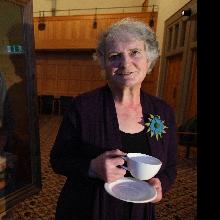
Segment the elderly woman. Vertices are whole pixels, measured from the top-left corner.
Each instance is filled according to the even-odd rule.
[[[69,111],[65,114],[52,150],[50,159],[53,170],[58,174],[65,175],[67,179],[59,198],[57,205],[56,216],[57,220],[135,220],[150,220],[155,219],[154,204],[162,199],[163,194],[169,190],[176,176],[176,152],[177,146],[174,116],[171,109],[165,102],[142,91],[141,84],[146,76],[152,69],[158,56],[158,45],[153,32],[142,22],[130,19],[124,19],[114,24],[100,36],[97,48],[97,56],[104,71],[107,85],[74,98]],[[129,152],[139,152],[155,156],[162,161],[162,166],[157,175],[148,181],[158,191],[155,199],[148,203],[140,203],[126,202],[109,195],[104,188],[104,183],[110,183],[125,177],[126,172],[121,166],[125,161],[121,158]]]

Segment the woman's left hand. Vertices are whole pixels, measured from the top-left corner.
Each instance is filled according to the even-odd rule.
[[[152,201],[152,203],[156,203],[160,201],[162,198],[162,189],[160,180],[157,178],[150,178],[152,179],[148,180],[148,183],[153,186],[154,186],[157,192],[157,198],[156,196],[155,200]]]

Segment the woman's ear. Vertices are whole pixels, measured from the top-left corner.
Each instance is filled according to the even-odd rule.
[[[147,74],[151,74],[150,73],[155,65],[157,61],[157,58],[152,61],[151,59],[149,59],[148,64],[149,65]]]
[[[147,74],[150,74],[152,70],[154,65],[153,64],[152,62],[149,62],[148,70]]]

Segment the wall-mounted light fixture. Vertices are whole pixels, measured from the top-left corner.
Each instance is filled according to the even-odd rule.
[[[97,8],[95,8],[95,13],[93,23],[93,29],[96,29],[97,27]]]
[[[181,13],[182,16],[191,16],[192,15],[192,11],[189,7],[189,9],[185,10],[184,9]]]
[[[152,29],[154,26],[154,5],[152,6],[153,8],[152,7],[151,17],[149,21],[149,25]]]
[[[42,12],[42,16],[41,14],[41,10],[39,13],[38,29],[40,31],[46,30],[45,29],[46,27],[44,15],[44,11]]]
[[[149,21],[149,25],[152,29],[154,26],[154,21],[152,17]]]
[[[148,0],[144,0],[144,2],[142,4],[142,12],[147,12],[148,6]]]

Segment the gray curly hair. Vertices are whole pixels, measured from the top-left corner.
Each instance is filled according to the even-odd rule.
[[[148,59],[150,63],[148,71],[148,73],[150,73],[155,64],[159,54],[158,42],[157,42],[155,34],[146,24],[140,21],[136,20],[132,18],[126,18],[117,22],[112,25],[105,31],[99,36],[99,39],[97,45],[95,56],[98,60],[102,68],[104,69],[105,64],[106,46],[106,42],[113,39],[117,39],[126,41],[126,36],[130,35],[131,36],[135,39],[144,41],[145,43],[146,50]]]

